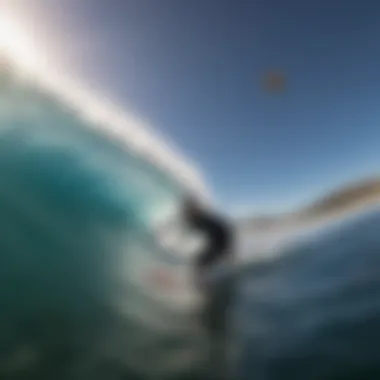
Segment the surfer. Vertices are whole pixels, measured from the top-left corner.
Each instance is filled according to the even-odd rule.
[[[209,375],[213,374],[217,380],[229,378],[230,369],[229,346],[229,323],[228,319],[230,306],[233,296],[234,287],[231,281],[232,277],[226,275],[225,268],[229,274],[233,253],[233,232],[231,227],[225,219],[205,209],[194,199],[190,198],[185,201],[184,209],[185,217],[190,228],[199,232],[206,238],[206,244],[195,260],[195,280],[196,284],[205,297],[205,305],[201,322],[205,328],[208,336],[208,352],[206,356],[206,361],[205,369]],[[217,275],[215,281],[215,271]]]
[[[222,266],[228,267],[232,260],[233,252],[232,248],[233,232],[231,227],[225,219],[211,212],[206,210],[194,198],[189,198],[185,201],[184,210],[185,218],[190,228],[199,232],[206,238],[206,244],[196,259],[195,264],[195,279],[197,287],[204,293],[206,300],[206,304],[203,322],[208,331],[214,335],[224,334],[226,322],[227,311],[230,298],[228,295],[230,286],[223,281],[215,283],[209,281],[210,273],[214,270],[220,270]]]

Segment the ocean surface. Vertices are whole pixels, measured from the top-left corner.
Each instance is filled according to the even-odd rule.
[[[121,148],[113,141],[95,132],[75,110],[34,83],[25,83],[8,74],[1,74],[0,80],[0,248],[0,379],[121,379],[213,379],[219,377],[205,365],[210,340],[199,322],[199,309],[189,296],[191,288],[184,280],[190,269],[186,261],[177,259],[181,247],[164,248],[155,232],[155,220],[169,208],[179,207],[183,191],[169,177],[139,157]],[[380,379],[380,361],[380,211],[373,209],[303,233],[301,240],[297,234],[288,237],[286,244],[276,245],[276,255],[252,245],[252,261],[246,251],[244,263],[235,275],[236,297],[231,307],[228,348],[233,348],[229,365],[230,378],[246,380]],[[167,277],[153,276],[155,268],[164,268]]]

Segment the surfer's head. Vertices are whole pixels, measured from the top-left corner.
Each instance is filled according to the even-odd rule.
[[[184,207],[183,207],[185,215],[190,216],[196,215],[197,214],[201,212],[202,208],[201,204],[197,199],[192,196],[188,196],[185,200],[184,203]]]

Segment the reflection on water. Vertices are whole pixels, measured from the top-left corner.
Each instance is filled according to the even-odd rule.
[[[379,377],[380,371],[379,365],[380,311],[379,295],[380,287],[380,240],[378,236],[378,228],[380,224],[380,212],[372,211],[351,219],[333,230],[326,230],[310,242],[304,242],[277,261],[256,266],[247,271],[241,281],[241,290],[238,310],[239,318],[239,339],[242,347],[238,365],[240,378],[275,379],[374,379]]]

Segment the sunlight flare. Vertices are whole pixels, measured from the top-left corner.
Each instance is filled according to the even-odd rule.
[[[36,69],[41,63],[37,52],[35,48],[35,44],[26,31],[8,14],[0,14],[0,53],[5,59],[9,59],[14,63],[26,69]]]

